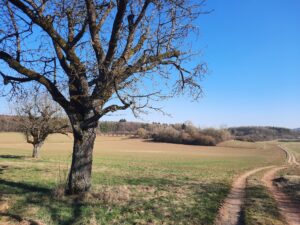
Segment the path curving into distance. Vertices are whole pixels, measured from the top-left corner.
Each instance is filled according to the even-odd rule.
[[[287,161],[288,165],[293,166],[300,166],[300,165],[299,161],[298,163],[297,160],[294,154],[290,152],[288,148],[284,146],[280,145],[277,146],[282,149],[286,154],[287,158]]]
[[[276,201],[278,206],[278,208],[281,214],[285,219],[288,225],[300,225],[300,208],[299,203],[296,202],[284,193],[282,191],[278,186],[274,185],[273,181],[276,177],[276,173],[285,168],[287,168],[287,166],[282,166],[284,167],[277,167],[273,168],[266,172],[262,178],[262,180],[267,188],[268,188],[273,197]],[[283,146],[279,146],[282,150],[286,152],[287,158],[287,162],[288,166],[300,166],[299,162],[297,162],[297,160],[294,154],[290,152],[287,148]]]
[[[283,193],[278,187],[274,186],[273,181],[275,178],[277,172],[288,167],[284,166],[280,167],[268,166],[254,169],[245,173],[240,176],[233,182],[230,193],[229,193],[221,207],[215,221],[215,225],[238,225],[240,220],[241,209],[244,203],[245,197],[246,180],[249,176],[253,175],[258,172],[264,170],[268,171],[263,175],[262,180],[273,196],[277,203],[281,214],[284,217],[288,224],[286,225],[300,225],[300,207],[296,203],[292,202],[288,196]],[[300,164],[297,160],[294,154],[289,151],[286,147],[282,146],[277,146],[286,153],[287,163],[290,166],[300,166]]]
[[[233,182],[229,195],[228,195],[219,211],[218,215],[215,222],[215,225],[236,225],[239,223],[242,205],[244,204],[245,197],[245,193],[246,181],[248,177],[260,171],[267,169],[273,168],[275,166],[266,166],[268,167],[263,167],[254,169],[245,173],[240,176]]]

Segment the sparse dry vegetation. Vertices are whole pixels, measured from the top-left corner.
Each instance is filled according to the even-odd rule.
[[[274,181],[275,185],[279,186],[288,196],[296,202],[300,204],[300,172],[299,168],[295,167],[293,168],[288,168],[280,172],[279,176],[280,177],[275,180]]]
[[[148,136],[150,136],[148,131],[147,130],[143,128],[139,128],[138,130],[137,128],[136,136],[140,138],[146,139],[150,137]]]

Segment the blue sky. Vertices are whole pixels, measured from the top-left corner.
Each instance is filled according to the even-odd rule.
[[[245,125],[265,125],[291,127],[291,128],[300,127],[300,27],[300,0],[253,0],[249,1],[235,0],[208,0],[206,8],[215,10],[210,14],[201,16],[197,22],[200,29],[200,34],[194,44],[193,48],[203,50],[203,55],[196,60],[206,61],[209,65],[210,73],[203,81],[204,96],[196,103],[185,97],[180,97],[160,103],[166,112],[171,114],[171,117],[156,113],[151,113],[142,117],[143,121],[150,122],[154,121],[171,123],[189,121],[204,127],[234,126]],[[116,120],[123,118],[130,120],[140,120],[133,117],[129,112],[119,112],[112,116],[106,116],[104,120]],[[0,113],[8,113],[7,105],[4,98],[0,98]]]
[[[200,58],[209,64],[210,74],[203,80],[204,97],[197,102],[192,102],[186,98],[177,98],[162,103],[166,112],[172,113],[172,118],[154,113],[143,117],[145,121],[178,122],[191,121],[197,125],[208,127],[251,125],[260,125],[281,126],[294,128],[300,126],[300,13],[300,0],[253,0],[249,1],[233,0],[208,0],[206,8],[215,10],[211,14],[200,17],[198,23],[200,30],[200,34],[195,44],[195,49],[202,49],[204,55]],[[115,117],[108,117],[108,119],[117,119],[123,117],[131,120],[135,119],[128,114],[119,115]]]

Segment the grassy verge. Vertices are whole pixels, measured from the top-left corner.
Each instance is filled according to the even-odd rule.
[[[242,223],[245,225],[282,225],[286,224],[281,216],[279,212],[275,201],[270,195],[268,191],[261,181],[261,177],[263,172],[261,172],[252,176],[247,180],[246,196],[245,204],[243,209],[242,218]]]

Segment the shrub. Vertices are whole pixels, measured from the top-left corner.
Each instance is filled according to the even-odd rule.
[[[232,139],[232,135],[231,134],[228,130],[222,129],[219,130],[211,128],[206,129],[202,130],[202,133],[209,136],[213,137],[215,139],[216,143],[218,143],[228,140]]]
[[[143,128],[139,128],[136,133],[136,135],[137,137],[146,139],[149,138],[149,134],[147,130]]]
[[[162,127],[155,129],[153,133],[152,132],[152,137],[153,141],[165,142],[170,143],[176,143],[183,144],[198,145],[213,146],[223,141],[228,140],[232,137],[231,136],[230,133],[226,130],[219,130],[211,129],[201,130],[196,128],[192,126],[187,126],[183,129],[182,130],[178,130],[173,127],[169,126],[170,127]]]
[[[158,141],[172,143],[181,143],[180,132],[174,128],[173,127],[169,127],[163,128],[165,127],[160,127],[155,129],[152,135],[152,137],[154,141]]]
[[[191,138],[193,138],[193,144],[198,145],[210,146],[214,146],[218,143],[214,137],[207,135],[203,134],[199,132],[199,133],[195,135]]]

